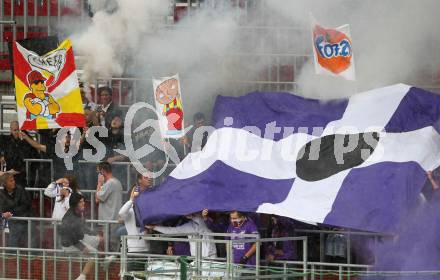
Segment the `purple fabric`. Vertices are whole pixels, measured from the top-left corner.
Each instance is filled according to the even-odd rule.
[[[412,87],[403,99],[385,128],[385,132],[407,132],[423,128],[429,126],[433,126],[440,134],[440,95],[423,90],[418,88]]]
[[[268,247],[269,253],[274,255],[274,260],[292,260],[296,258],[296,252],[294,244],[294,241],[284,241],[280,243],[276,242],[272,242]],[[276,217],[278,223],[273,227],[270,238],[274,238],[287,237],[292,236],[293,230],[293,224],[292,220],[285,217]],[[282,250],[283,254],[281,255],[276,255],[275,252],[278,249]]]
[[[403,163],[385,162],[362,168],[356,168],[350,171],[349,175],[345,179],[333,205],[332,210],[325,219],[325,224],[349,228],[375,231],[378,232],[395,232],[401,218],[406,216],[415,206],[420,192],[426,179],[426,173],[417,163],[411,162]]]
[[[225,211],[236,210],[246,212],[255,212],[259,205],[266,202],[274,203],[278,203],[284,200],[289,192],[293,183],[293,179],[287,180],[271,180],[238,171],[219,161],[217,161],[207,170],[197,176],[183,180],[179,180],[169,176],[162,185],[147,192],[142,192],[137,199],[143,203],[136,203],[138,215],[144,225],[157,223],[165,219],[197,212],[207,208],[214,211]]]
[[[248,218],[240,227],[234,227],[230,224],[227,230],[227,233],[237,234],[231,240],[253,239],[251,238],[243,238],[238,235],[241,234],[258,234],[257,226],[255,224],[252,220]],[[246,242],[240,243],[241,242],[236,242],[232,244],[233,257],[233,261],[235,264],[239,264],[241,259],[250,249],[254,243],[250,242]],[[254,265],[255,267],[256,261],[256,257],[254,253],[248,260],[247,263],[249,265]]]
[[[347,99],[333,100],[325,102],[313,99],[308,99],[288,93],[280,92],[255,92],[239,97],[232,97],[218,96],[215,104],[213,116],[213,123],[216,128],[224,127],[224,118],[229,117],[233,117],[233,123],[231,127],[238,128],[242,128],[246,126],[257,126],[263,133],[267,124],[275,121],[278,127],[295,127],[295,134],[300,126],[309,128],[318,127],[324,127],[330,122],[341,118],[348,103]],[[282,131],[276,134],[274,140],[279,140],[288,136]],[[312,134],[312,129],[308,132]]]
[[[222,233],[227,231],[229,225],[222,221],[218,222],[213,222],[215,221],[211,218],[209,218],[205,220],[205,225],[213,232],[218,233]]]
[[[174,255],[183,256],[191,256],[190,247],[189,243],[187,242],[174,242],[173,247]]]
[[[404,276],[386,277],[386,279],[395,280],[407,279],[416,280],[436,280],[440,279],[440,275],[420,272],[417,274],[408,274],[407,271],[440,271],[440,241],[439,237],[440,227],[440,221],[439,217],[440,209],[440,201],[431,201],[431,202],[420,205],[416,211],[412,211],[408,216],[401,220],[398,229],[398,239],[378,242],[376,251],[377,261],[373,269],[377,271],[394,271],[401,272]],[[380,280],[385,279],[382,277],[366,277],[365,280]]]
[[[296,257],[295,249],[294,248],[293,241],[284,241],[279,249],[283,253],[280,255],[276,254],[277,246],[274,244],[269,245],[267,250],[268,250],[267,254],[268,253],[274,256],[274,260],[294,260]],[[286,236],[278,236],[281,237],[288,237]]]
[[[418,195],[426,180],[426,173],[417,163],[411,162],[400,163],[394,162],[383,162],[371,166],[352,169],[344,181],[331,210],[323,222],[334,226],[383,232],[398,233],[403,243],[396,243],[398,255],[388,258],[383,254],[384,259],[378,269],[399,267],[399,262],[411,252],[415,255],[407,260],[412,262],[406,266],[411,269],[440,269],[439,259],[440,245],[435,234],[440,230],[437,207],[420,216],[410,214],[415,205]],[[144,224],[158,222],[165,218],[187,214],[207,208],[217,211],[238,210],[248,212],[254,211],[263,203],[278,203],[284,200],[290,191],[294,180],[270,180],[239,171],[217,161],[204,172],[192,178],[180,180],[170,177],[160,186],[150,192],[141,194],[137,206],[139,212],[138,216]],[[218,97],[214,108],[213,123],[217,128],[223,127],[225,117],[233,117],[232,127],[258,126],[263,132],[267,124],[275,122],[278,127],[324,127],[330,122],[341,118],[347,105],[347,100],[334,101],[325,103],[300,97],[287,93],[268,93],[254,92],[241,97]],[[440,96],[412,87],[399,105],[384,130],[393,133],[405,132],[432,126],[440,132]],[[288,136],[282,132],[275,134],[275,141]],[[384,247],[382,252],[389,252],[391,247]]]

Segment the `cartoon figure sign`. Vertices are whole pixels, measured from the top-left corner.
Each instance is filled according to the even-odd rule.
[[[38,71],[34,70],[29,73],[27,77],[29,88],[31,92],[25,95],[24,100],[24,105],[27,110],[26,119],[31,120],[35,119],[38,117],[49,119],[56,119],[57,114],[60,112],[60,108],[59,104],[55,101],[53,97],[47,93],[47,89],[46,84],[47,79]]]
[[[182,104],[180,83],[178,74],[171,77],[165,77],[157,79],[153,79],[153,83],[155,102],[162,134],[164,138],[179,138],[184,136],[184,113]]]
[[[342,77],[348,80],[355,80],[355,74],[354,59],[352,49],[352,43],[350,38],[349,25],[344,25],[334,29],[328,29],[318,25],[312,18],[312,36],[314,53],[315,67],[315,74],[328,74]]]
[[[81,97],[74,59],[73,49],[69,40],[65,40],[58,48],[42,56],[26,49],[15,41],[13,46],[14,64],[14,72],[16,95],[18,118],[20,129],[25,130],[47,129],[65,127],[83,127],[85,123]]]

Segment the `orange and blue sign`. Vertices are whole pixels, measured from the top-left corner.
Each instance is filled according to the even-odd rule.
[[[312,30],[315,65],[316,74],[327,74],[340,76],[349,80],[355,80],[354,64],[354,60],[352,46],[352,42],[349,35],[349,27],[346,25],[333,29],[329,28],[325,28],[315,23]]]

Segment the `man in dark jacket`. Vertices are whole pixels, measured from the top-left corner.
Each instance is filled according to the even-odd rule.
[[[0,182],[3,188],[0,192],[0,213],[9,212],[11,213],[13,217],[28,217],[32,216],[30,197],[23,187],[17,186],[14,177],[11,173],[6,173],[1,176]],[[18,221],[13,220],[9,221],[10,232],[8,242],[9,247],[18,247],[21,245],[27,246],[27,225],[26,221]]]
[[[31,182],[26,182],[26,167],[24,159],[29,158],[39,158],[38,152],[30,145],[25,141],[22,136],[26,133],[19,130],[19,123],[16,121],[12,121],[10,124],[10,135],[3,138],[3,142],[0,147],[3,151],[8,170],[14,169],[16,171],[20,173],[20,177],[16,178],[18,184],[24,186],[33,186],[35,177],[35,167],[39,164],[32,163],[30,167],[28,176]]]
[[[75,192],[71,194],[69,201],[69,209],[64,216],[62,220],[62,224],[60,229],[61,235],[61,242],[64,250],[69,253],[78,253],[89,254],[95,252],[99,244],[103,239],[99,236],[93,236],[92,232],[85,224],[85,220],[83,215],[85,207],[85,200],[83,194]],[[92,273],[94,265],[94,260],[89,260],[86,264],[81,274],[75,280],[85,280],[87,275]]]
[[[112,90],[110,87],[105,86],[103,87],[98,88],[97,92],[99,99],[99,104],[96,110],[98,113],[99,118],[100,122],[101,125],[107,127],[109,130],[113,117],[116,115],[122,116],[121,108],[115,104],[113,103]]]

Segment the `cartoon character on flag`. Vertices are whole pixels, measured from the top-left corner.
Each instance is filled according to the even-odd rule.
[[[312,17],[312,40],[314,53],[315,69],[315,74],[323,74],[339,76],[348,80],[355,80],[355,73],[354,58],[352,48],[352,42],[350,38],[350,34],[349,25],[347,24],[337,28],[325,28],[319,25]]]
[[[27,78],[28,82],[29,88],[32,91],[24,96],[24,105],[27,109],[26,118],[28,120],[32,120],[38,117],[42,117],[48,119],[56,119],[56,115],[60,112],[60,106],[54,99],[46,90],[47,89],[46,84],[47,79],[38,71],[34,70],[29,73]]]
[[[182,104],[179,79],[178,75],[173,75],[175,76],[157,79],[153,79],[154,92],[156,107],[159,117],[160,127],[165,138],[181,138],[184,134],[184,113]]]
[[[79,86],[74,59],[73,51],[70,40],[65,40],[58,48],[42,56],[24,48],[19,43],[14,42],[13,50],[14,60],[14,72],[18,118],[20,129],[25,130],[48,129],[64,127],[83,127],[85,124],[84,114]]]

